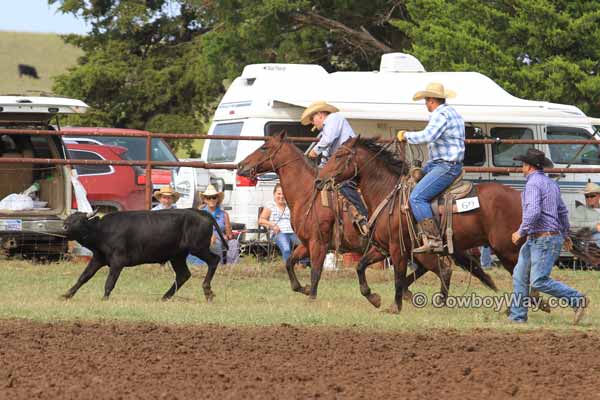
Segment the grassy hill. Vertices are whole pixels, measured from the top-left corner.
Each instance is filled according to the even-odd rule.
[[[78,48],[65,44],[58,34],[47,34],[0,31],[0,94],[8,94],[17,93],[26,94],[28,90],[51,92],[54,76],[64,73],[68,68],[76,64],[77,58],[83,54]],[[26,64],[35,67],[40,79],[35,79],[27,76],[19,77],[17,64]]]

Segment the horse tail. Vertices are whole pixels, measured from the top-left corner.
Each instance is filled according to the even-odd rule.
[[[481,267],[480,262],[473,256],[469,254],[462,252],[454,252],[454,259],[459,267],[468,272],[480,280],[483,285],[496,292],[498,291],[497,287],[494,281],[491,276],[486,273]]]

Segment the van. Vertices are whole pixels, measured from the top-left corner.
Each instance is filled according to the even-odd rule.
[[[457,93],[456,97],[447,101],[464,117],[467,138],[531,139],[560,139],[577,140],[597,138],[590,119],[581,110],[573,106],[518,98],[508,93],[490,78],[477,72],[426,72],[419,60],[408,54],[393,53],[383,55],[379,71],[329,73],[319,65],[277,64],[255,64],[246,66],[241,75],[233,81],[216,109],[209,135],[260,136],[268,137],[286,129],[288,136],[315,136],[309,129],[299,123],[302,112],[312,101],[325,100],[338,108],[349,121],[356,133],[369,137],[393,138],[398,129],[419,130],[426,126],[429,116],[423,102],[413,102],[412,97],[416,91],[424,89],[429,82],[440,82]],[[467,145],[464,166],[483,167],[513,167],[521,165],[512,158],[533,146],[545,152],[554,162],[557,168],[569,167],[573,169],[600,167],[599,146],[595,144],[582,146],[576,144],[536,145],[499,143]],[[224,206],[229,211],[232,221],[243,223],[249,228],[256,228],[258,208],[271,198],[276,178],[272,175],[254,182],[239,176],[233,171],[215,169],[209,172],[224,181],[225,198]],[[240,141],[208,140],[203,149],[202,160],[212,163],[237,163],[263,144],[259,141]],[[583,201],[583,188],[589,180],[600,182],[600,175],[568,173],[556,177],[572,217],[576,200]],[[522,173],[502,173],[474,172],[466,174],[466,178],[476,183],[491,181],[506,184],[521,191],[525,183]],[[413,155],[428,155],[424,145],[419,150],[413,146]],[[305,150],[309,144],[303,143],[298,146]],[[577,220],[571,220],[574,226],[578,226]]]
[[[56,259],[67,251],[67,243],[63,237],[63,221],[71,212],[72,199],[71,168],[65,165],[52,165],[41,163],[1,163],[0,168],[0,199],[29,190],[33,193],[33,204],[31,208],[16,210],[23,207],[4,206],[0,211],[0,255],[7,257],[15,257],[49,259]],[[0,129],[14,129],[55,130],[49,123],[58,121],[59,115],[82,113],[89,107],[79,100],[54,97],[0,96]],[[55,135],[1,133],[0,138],[0,158],[30,158],[67,159],[67,154],[60,137]]]

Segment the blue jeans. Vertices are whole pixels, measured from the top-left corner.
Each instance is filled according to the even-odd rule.
[[[282,255],[284,261],[285,263],[290,256],[294,246],[300,243],[295,233],[284,233],[280,232],[274,236],[274,240]]]
[[[425,175],[416,185],[412,191],[409,198],[412,212],[417,222],[423,221],[424,219],[433,218],[433,215],[430,203],[432,199],[444,191],[462,171],[462,163],[454,164],[441,160],[435,160],[427,163],[423,170]]]
[[[529,295],[529,285],[533,289],[560,298],[567,298],[573,308],[581,304],[581,293],[563,283],[549,278],[554,264],[559,256],[564,239],[561,235],[535,238],[529,238],[521,247],[517,264],[513,272],[513,279],[514,297],[511,305],[509,319],[522,322],[527,321],[528,309],[523,302]]]
[[[600,247],[600,232],[595,232],[597,233],[593,233],[591,238],[592,240],[596,245],[596,246]]]
[[[480,252],[480,262],[482,267],[485,268],[490,267],[492,266],[491,249],[489,246],[482,246],[479,248]]]
[[[342,183],[339,188],[340,193],[351,203],[355,206],[358,212],[362,215],[366,217],[368,216],[368,212],[362,200],[360,195],[357,190],[356,185],[353,181],[349,180]]]

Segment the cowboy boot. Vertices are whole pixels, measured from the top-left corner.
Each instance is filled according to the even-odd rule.
[[[418,224],[423,241],[423,245],[419,248],[413,249],[413,253],[444,253],[444,249],[442,240],[440,236],[439,230],[436,223],[432,218],[427,218],[418,223]]]
[[[367,217],[361,214],[355,206],[349,201],[347,201],[347,205],[350,215],[352,218],[353,222],[356,226],[362,236],[369,236],[369,230]]]

